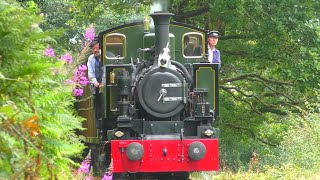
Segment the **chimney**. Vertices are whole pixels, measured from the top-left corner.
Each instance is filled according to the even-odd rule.
[[[155,12],[149,15],[153,18],[153,19],[155,27],[155,60],[154,64],[159,63],[157,62],[156,62],[158,58],[160,53],[162,53],[164,48],[168,46],[167,45],[169,42],[169,26],[170,20],[171,18],[174,14],[166,12]]]

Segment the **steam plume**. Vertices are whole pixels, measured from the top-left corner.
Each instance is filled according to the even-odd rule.
[[[168,11],[168,4],[169,4],[167,0],[154,0],[153,3],[153,4],[150,9],[150,13],[154,13],[156,11]]]

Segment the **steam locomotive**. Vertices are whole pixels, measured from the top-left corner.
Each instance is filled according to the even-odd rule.
[[[187,24],[169,21],[174,14],[166,12],[155,12],[149,15],[153,18],[147,18],[142,22],[127,24],[103,31],[99,35],[103,66],[107,84],[102,88],[103,96],[103,117],[101,131],[97,136],[100,142],[109,142],[109,146],[104,147],[104,153],[110,154],[112,163],[114,179],[139,178],[153,177],[158,178],[171,176],[175,179],[187,179],[190,172],[199,171],[215,171],[219,169],[219,155],[218,142],[219,130],[211,125],[219,114],[218,65],[206,62],[206,50],[207,31]],[[153,25],[148,21],[153,21]]]

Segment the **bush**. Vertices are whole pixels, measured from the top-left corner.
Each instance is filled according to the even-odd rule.
[[[21,8],[20,5],[9,0],[0,1],[0,112],[0,126],[1,130],[0,135],[0,179],[23,179],[44,178],[71,177],[70,166],[75,165],[71,158],[81,153],[84,147],[75,131],[81,129],[81,122],[83,119],[79,117],[73,109],[73,104],[75,99],[72,95],[72,87],[65,86],[66,74],[56,73],[65,67],[63,62],[43,56],[47,41],[49,37],[47,33],[38,28],[38,25],[41,21],[41,16],[36,15],[36,6],[31,2],[27,8]]]

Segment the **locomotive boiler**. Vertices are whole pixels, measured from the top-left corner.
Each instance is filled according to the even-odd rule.
[[[110,153],[114,175],[114,179],[139,178],[154,177],[158,178],[171,176],[175,179],[187,179],[190,172],[199,171],[215,171],[219,169],[219,157],[218,140],[219,130],[213,127],[213,123],[218,115],[218,100],[219,96],[218,87],[218,64],[206,63],[206,35],[207,31],[190,25],[170,21],[173,14],[166,12],[156,12],[150,15],[154,23],[154,27],[149,24],[149,18],[142,22],[133,23],[120,26],[99,33],[104,72],[106,77],[106,85],[103,89],[103,103],[104,111],[100,141],[111,143],[111,149],[105,148],[106,152]],[[187,46],[191,46],[192,51],[201,46],[203,47],[200,56],[185,52]]]

